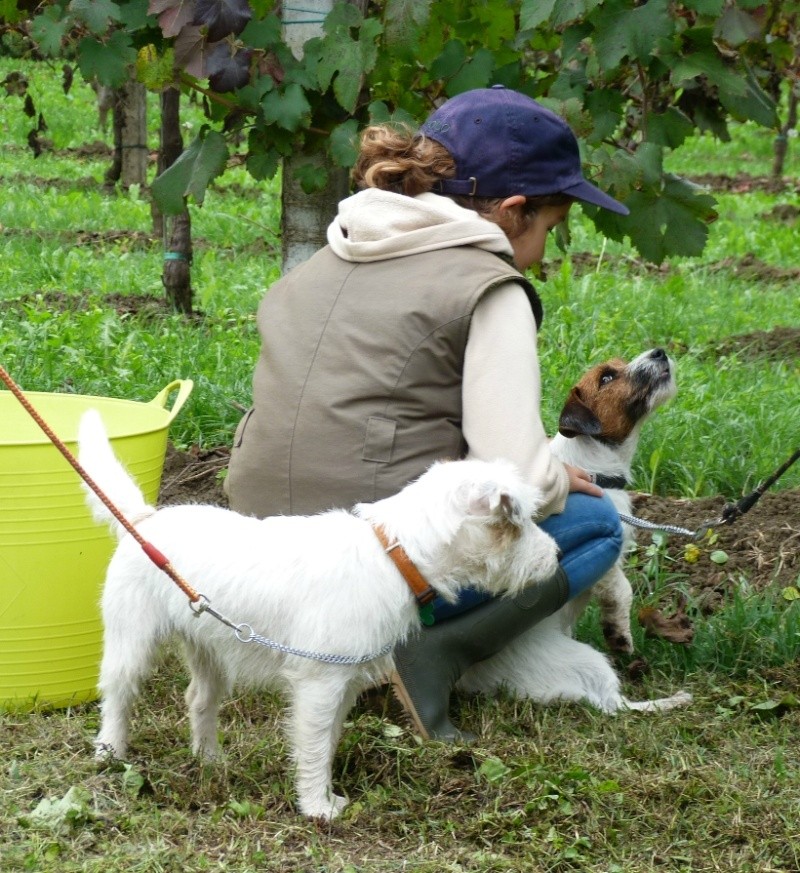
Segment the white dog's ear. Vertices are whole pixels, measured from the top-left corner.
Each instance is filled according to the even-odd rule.
[[[508,493],[503,492],[500,496],[500,502],[499,509],[504,520],[516,527],[522,527],[524,523],[524,516],[522,506],[518,500]]]
[[[499,520],[506,521],[518,527],[522,525],[523,521],[522,507],[517,499],[509,493],[505,491],[496,483],[482,483],[481,485],[472,487],[468,496],[467,509],[470,515],[481,517],[495,516]]]

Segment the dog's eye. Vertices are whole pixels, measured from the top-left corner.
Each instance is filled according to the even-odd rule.
[[[605,385],[611,382],[616,378],[616,374],[611,371],[606,371],[601,375],[600,380],[600,385]]]

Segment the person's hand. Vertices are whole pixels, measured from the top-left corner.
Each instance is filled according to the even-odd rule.
[[[565,463],[564,466],[567,471],[569,478],[569,492],[580,492],[599,497],[603,496],[603,490],[597,485],[592,482],[589,473],[578,467]]]

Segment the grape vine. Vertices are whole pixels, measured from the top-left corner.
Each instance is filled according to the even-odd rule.
[[[180,158],[155,181],[153,193],[165,213],[180,211],[187,196],[201,204],[207,185],[226,168],[233,139],[244,143],[246,167],[255,178],[272,177],[284,156],[323,153],[331,167],[352,166],[358,129],[373,121],[395,120],[417,125],[439,101],[467,89],[502,83],[532,95],[566,118],[580,139],[586,175],[631,207],[627,218],[585,207],[599,228],[612,239],[629,238],[642,256],[656,264],[673,255],[694,256],[703,250],[716,205],[709,194],[663,171],[664,155],[699,130],[726,139],[730,120],[751,119],[779,134],[781,125],[777,107],[784,93],[798,88],[798,2],[747,0],[373,0],[364,11],[352,3],[338,2],[324,20],[323,35],[307,41],[299,60],[285,43],[283,17],[294,7],[269,0],[60,0],[35,5],[4,1],[3,42],[25,40],[41,57],[73,56],[83,77],[117,87],[132,71],[153,92],[175,85],[201,93],[208,107],[208,123]],[[301,179],[309,192],[324,185],[324,171],[309,171]],[[34,118],[19,80],[4,81],[7,94],[21,97]]]

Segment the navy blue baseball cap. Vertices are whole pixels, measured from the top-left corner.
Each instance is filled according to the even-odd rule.
[[[457,178],[441,180],[434,189],[441,193],[496,198],[518,195],[533,196],[561,193],[622,215],[630,214],[628,208],[583,178],[577,138],[564,120],[528,96],[500,85],[489,88],[470,90],[448,100],[425,121],[419,132],[443,145],[455,160]]]

